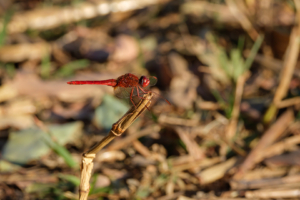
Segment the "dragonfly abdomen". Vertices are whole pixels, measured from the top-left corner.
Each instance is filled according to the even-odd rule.
[[[115,86],[117,85],[117,83],[115,79],[107,79],[109,80],[97,81],[92,81],[94,80],[88,81],[90,80],[84,81],[71,81],[67,82],[68,84],[75,85],[83,85],[87,84],[96,85],[100,85]]]

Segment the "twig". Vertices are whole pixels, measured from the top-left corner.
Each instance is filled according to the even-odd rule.
[[[168,195],[157,198],[157,200],[167,200],[176,199],[176,198],[184,193],[183,191],[181,191]]]
[[[142,100],[141,98],[140,102],[135,106],[132,106],[130,110],[117,122],[113,125],[111,130],[107,136],[100,141],[100,142],[87,152],[83,154],[82,162],[81,167],[81,177],[79,195],[79,199],[82,200],[86,200],[88,196],[90,185],[89,187],[89,182],[91,175],[91,174],[93,167],[93,161],[95,157],[95,154],[99,151],[117,136],[121,136],[125,131],[137,118],[151,103],[150,99],[154,96],[153,95],[150,91],[148,94],[144,95]]]
[[[253,189],[260,188],[271,187],[283,185],[291,183],[299,183],[300,181],[300,175],[291,175],[293,176],[288,176],[281,178],[271,178],[256,180],[244,181],[246,180],[233,180],[230,182],[232,189],[237,190]]]
[[[220,179],[225,176],[225,174],[229,173],[230,169],[237,163],[238,159],[237,157],[234,157],[227,160],[226,161],[215,165],[203,170],[197,175],[202,185],[203,185],[215,182],[215,181]]]
[[[189,154],[196,160],[200,160],[204,158],[205,156],[204,152],[203,151],[199,146],[196,141],[193,138],[192,139],[190,134],[188,134],[187,128],[175,127],[175,131],[176,131],[179,137],[183,142],[186,146],[186,148]]]
[[[234,0],[226,0],[227,6],[228,4],[229,9],[236,18],[240,23],[243,28],[246,31],[253,41],[255,41],[258,37],[259,36],[257,31],[255,29],[250,21],[244,13],[240,11],[240,10],[236,4]]]
[[[218,23],[236,27],[241,25],[238,18],[230,10],[228,6],[223,4],[211,3],[207,1],[186,1],[181,7],[181,13],[187,15],[191,15],[195,18],[203,20],[209,20],[218,22]],[[249,16],[255,19],[255,24],[259,24],[261,26],[269,27],[271,23],[273,26],[290,26],[295,24],[295,17],[294,13],[287,14],[287,12],[284,12],[284,6],[283,6],[277,10],[276,17],[273,17],[271,21],[268,20],[267,23],[265,21],[261,20],[255,16]],[[262,12],[261,10],[257,10],[256,13]]]
[[[276,105],[280,104],[281,100],[284,98],[287,93],[289,86],[291,80],[293,75],[299,53],[299,44],[300,40],[299,33],[300,33],[298,27],[295,27],[292,32],[290,39],[289,45],[286,51],[286,58],[284,62],[284,67],[281,74],[281,78],[280,83],[275,93],[274,97],[273,102],[267,111],[264,117],[264,122],[268,124],[269,123],[270,123],[275,116],[277,112],[277,108]]]
[[[228,146],[235,152],[240,155],[244,157],[247,155],[246,151],[245,151],[241,148],[235,145],[232,141],[224,139],[222,139],[221,137],[220,142],[223,142]]]
[[[209,167],[222,161],[223,160],[219,157],[211,158],[205,158],[200,160],[196,160],[191,156],[189,156],[189,162],[186,162],[182,164],[173,166],[177,163],[175,163],[174,160],[170,160],[171,166],[173,167],[169,170],[174,173],[178,173],[178,172],[194,168],[198,168],[201,169]]]
[[[151,157],[151,153],[150,150],[139,141],[138,140],[134,140],[132,144],[133,146],[136,150],[136,151],[146,158],[147,158]]]
[[[300,144],[300,135],[296,135],[292,137],[289,137],[279,142],[278,142],[267,148],[260,154],[256,157],[257,162],[259,162],[264,159],[267,158],[277,155],[283,154],[283,152],[288,150],[289,148],[298,145],[296,144]]]
[[[14,15],[11,21],[7,27],[7,33],[16,33],[23,32],[29,29],[34,30],[45,30],[53,28],[58,27],[64,24],[69,24],[83,20],[118,12],[126,12],[144,8],[145,7],[165,2],[168,0],[138,0],[140,1],[132,0],[110,1],[101,1],[97,0],[92,2],[85,1],[74,6],[64,7],[63,8],[57,7],[46,8],[42,9],[38,9]],[[3,26],[3,22],[0,22],[0,30]]]
[[[141,137],[143,137],[152,133],[155,133],[160,131],[160,126],[158,125],[153,125],[155,126],[150,126],[144,129],[139,132],[134,133],[129,135],[124,138],[118,140],[112,143],[107,149],[107,151],[113,151],[121,149],[132,144],[132,142],[136,140]]]
[[[294,28],[291,35],[290,42],[289,46],[287,50],[287,56],[284,62],[285,64],[281,77],[281,80],[279,85],[276,91],[273,102],[276,104],[277,103],[281,101],[285,96],[289,87],[289,84],[293,75],[294,69],[296,65],[298,56],[299,54],[299,41],[300,41],[298,28]]]
[[[3,62],[20,62],[28,59],[31,60],[37,59],[41,59],[48,55],[52,52],[52,48],[51,45],[45,42],[40,42],[36,43],[30,43],[32,44],[26,43],[10,45],[7,45],[0,48],[0,61]],[[30,51],[27,50],[30,49]]]
[[[252,169],[256,163],[260,161],[257,158],[261,152],[262,152],[281,136],[289,125],[294,119],[294,115],[292,110],[288,110],[283,114],[282,114],[275,124],[272,125],[264,134],[257,145],[250,153],[246,159],[241,166],[238,173],[234,176],[235,179],[239,179],[246,171]]]
[[[279,73],[283,67],[283,63],[282,60],[265,56],[261,54],[256,54],[254,61],[259,64],[263,67],[273,71],[276,73]],[[300,71],[299,69],[295,69],[294,74],[296,77],[300,78]],[[244,56],[247,57],[251,56],[250,55],[250,51],[249,50],[245,50],[244,52]]]
[[[230,141],[234,136],[236,132],[236,126],[237,126],[240,109],[240,105],[242,97],[244,85],[246,81],[250,75],[250,73],[248,70],[247,72],[240,76],[237,81],[235,95],[235,99],[230,122],[228,127],[227,132],[226,138]]]
[[[295,97],[293,98],[284,100],[276,104],[276,105],[278,109],[281,108],[289,107],[295,105],[300,104],[300,97]]]
[[[158,122],[162,124],[167,124],[173,126],[177,125],[180,126],[191,126],[193,127],[198,125],[199,124],[199,120],[185,119],[176,117],[172,117],[165,115],[160,115],[158,119]]]
[[[300,196],[300,189],[281,189],[273,190],[275,189],[271,189],[267,190],[263,190],[251,191],[246,191],[245,196],[248,198],[257,198],[270,199],[277,198],[275,199],[290,198],[297,198],[297,200]]]

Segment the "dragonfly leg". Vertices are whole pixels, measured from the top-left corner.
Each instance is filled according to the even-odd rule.
[[[163,99],[170,105],[172,104],[168,101],[168,100],[157,93],[154,92],[146,89],[144,89],[140,87],[141,90],[145,93],[151,92],[159,96]]]
[[[139,88],[143,89],[140,87],[136,87],[137,91],[137,96],[142,99],[147,99],[145,98],[140,96],[139,93]],[[149,106],[146,106],[147,110],[149,110],[149,111],[151,110],[147,107]],[[143,90],[143,92],[144,92],[144,91]]]
[[[143,89],[142,87],[139,87],[144,94],[148,93],[150,90]]]
[[[141,91],[145,94],[149,92],[146,92],[142,89],[143,88],[138,86],[136,89],[137,89],[137,96],[142,99],[146,99],[142,97],[139,95],[139,89],[140,87]]]
[[[141,87],[136,87],[137,92],[137,96],[142,99],[146,99],[144,98],[139,95],[139,88]]]
[[[132,103],[135,107],[136,109],[136,106],[132,98],[134,89],[133,87],[131,90],[130,97],[130,99]]]

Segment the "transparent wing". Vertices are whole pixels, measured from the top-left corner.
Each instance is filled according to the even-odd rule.
[[[115,97],[116,96],[119,98],[130,98],[131,90],[132,92],[132,87],[115,87],[114,90]],[[137,96],[137,90],[135,86],[133,89],[133,92],[132,96]]]
[[[152,76],[148,77],[150,81],[150,82],[149,86],[153,86],[156,85],[157,81],[157,78],[155,76]]]
[[[132,89],[131,87],[127,88],[123,87],[115,87],[114,90],[115,97],[116,96],[119,98],[128,98],[130,97],[131,89]]]

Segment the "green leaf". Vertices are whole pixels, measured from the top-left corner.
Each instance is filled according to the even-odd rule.
[[[50,192],[50,190],[56,186],[58,184],[54,183],[34,183],[32,184],[31,184],[25,189],[26,193],[31,193],[38,192],[40,196],[41,195],[43,196]]]
[[[66,148],[51,140],[48,140],[44,138],[46,140],[44,140],[47,145],[55,151],[55,153],[56,153],[64,159],[67,165],[73,168],[78,168],[79,165],[75,162],[71,155]]]
[[[240,76],[247,70],[244,68],[244,64],[243,59],[241,53],[239,49],[235,49],[231,50],[231,63],[233,68],[231,69],[233,70],[231,76],[232,76],[231,78],[236,82],[239,76]]]
[[[67,181],[71,183],[76,186],[79,186],[80,184],[80,179],[76,176],[73,175],[59,174],[58,177]]]
[[[245,69],[247,69],[248,70],[252,64],[255,57],[262,43],[264,38],[263,36],[259,36],[255,42],[246,61],[245,62]]]
[[[13,164],[4,160],[0,160],[0,172],[12,172],[17,170],[20,169],[20,166]]]
[[[96,108],[94,120],[96,123],[97,127],[102,127],[106,129],[110,129],[111,128],[113,123],[117,122],[120,118],[122,116],[126,113],[129,107],[128,105],[127,105],[119,99],[113,96],[109,95],[105,95],[103,98],[103,101],[101,105],[97,108]]]
[[[55,75],[55,76],[60,77],[64,77],[72,75],[76,70],[85,68],[91,63],[88,60],[84,59],[80,60],[77,60],[69,63],[61,67]]]
[[[13,63],[6,63],[5,66],[6,71],[9,77],[12,78],[14,77],[16,71],[15,66]]]
[[[3,158],[9,161],[21,164],[25,164],[29,161],[37,159],[49,153],[52,147],[59,152],[64,152],[56,145],[62,145],[78,140],[81,135],[81,131],[83,126],[83,122],[73,122],[68,124],[58,125],[52,125],[48,127],[51,134],[56,140],[56,144],[52,144],[54,143],[49,135],[38,128],[31,128],[15,132],[10,133],[8,142],[5,145],[3,149]],[[62,153],[59,155],[63,156],[66,154]]]
[[[42,77],[44,78],[48,78],[49,77],[51,68],[50,56],[49,54],[45,56],[44,57],[42,60],[40,72]]]
[[[2,30],[0,32],[0,48],[3,45],[7,34],[7,26],[13,14],[13,10],[9,9],[10,10],[6,11],[5,16],[4,14],[3,21]]]

